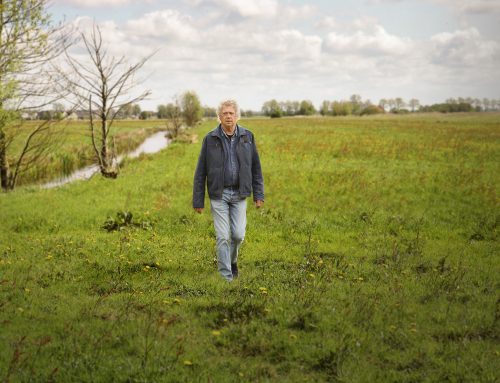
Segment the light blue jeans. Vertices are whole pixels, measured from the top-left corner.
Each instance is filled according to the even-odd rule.
[[[246,198],[241,197],[236,189],[223,189],[222,199],[218,200],[211,199],[211,210],[214,222],[216,237],[216,250],[218,262],[218,269],[223,278],[229,281],[233,280],[231,265],[237,262],[239,249],[244,239],[246,226]]]

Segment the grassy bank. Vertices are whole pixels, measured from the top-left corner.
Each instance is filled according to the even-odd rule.
[[[95,154],[91,142],[88,121],[63,121],[54,124],[49,130],[51,136],[48,154],[43,156],[35,166],[31,167],[20,175],[17,185],[25,185],[47,182],[70,174],[79,169],[95,162]],[[148,136],[155,132],[167,128],[164,120],[118,120],[114,122],[111,134],[114,138],[115,149],[117,154],[127,153],[139,146]],[[29,134],[40,121],[27,121],[20,127],[16,127],[15,141],[13,140],[9,154],[16,154],[21,151]],[[39,141],[32,142],[37,145]],[[7,133],[12,134],[12,130]]]
[[[26,187],[17,192],[0,195],[0,375],[5,381],[255,382],[309,382],[328,381],[361,382],[472,381],[493,382],[498,380],[500,316],[498,237],[498,206],[500,115],[433,116],[390,116],[359,118],[249,120],[241,122],[255,133],[264,171],[266,200],[263,210],[249,208],[247,236],[239,259],[241,278],[228,285],[217,274],[214,263],[214,233],[208,208],[201,216],[193,213],[190,205],[193,172],[201,144],[174,143],[161,153],[126,162],[117,180],[97,178],[51,190]],[[213,125],[207,122],[192,132],[202,137]],[[124,210],[133,213],[132,221],[116,215]]]

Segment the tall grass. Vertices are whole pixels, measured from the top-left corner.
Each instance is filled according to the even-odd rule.
[[[193,171],[201,144],[175,143],[159,154],[128,162],[116,181],[98,177],[49,191],[31,187],[0,196],[0,375],[7,381],[40,381],[219,382],[252,381],[299,382],[338,381],[349,382],[498,381],[500,300],[498,251],[499,115],[430,116],[353,118],[253,119],[241,122],[255,133],[264,171],[266,200],[263,210],[249,208],[247,236],[239,259],[241,277],[229,285],[218,276],[214,263],[214,234],[210,214],[196,215],[190,207]],[[207,122],[193,132],[202,137],[213,125]]]

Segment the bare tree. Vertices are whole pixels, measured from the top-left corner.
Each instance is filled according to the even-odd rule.
[[[408,104],[410,107],[412,112],[414,112],[420,105],[419,99],[413,98],[411,99],[410,99]]]
[[[1,190],[13,190],[21,173],[38,164],[47,153],[53,136],[50,132],[55,124],[45,121],[40,123],[32,124],[28,127],[24,126],[22,116],[30,111],[39,109],[58,101],[64,96],[63,89],[57,86],[58,82],[51,63],[71,44],[71,32],[60,25],[54,27],[46,12],[47,0],[0,0],[0,178]],[[23,140],[22,144],[11,145],[16,141]],[[21,149],[12,149],[14,146]]]
[[[494,100],[495,109],[498,110],[500,110],[500,99],[495,99],[497,100]]]
[[[378,105],[385,111],[388,104],[388,100],[384,98],[383,98],[379,101]]]
[[[489,111],[491,106],[491,103],[489,99],[487,98],[483,98],[482,101],[483,110],[485,111]]]
[[[394,100],[394,106],[396,111],[398,111],[402,109],[402,108],[406,106],[406,104],[402,98],[399,97]]]
[[[391,112],[395,109],[396,103],[395,99],[391,99],[393,98],[387,100],[387,104],[389,107],[389,111],[391,111]]]
[[[109,55],[103,44],[102,34],[98,25],[94,23],[92,31],[88,35],[81,32],[81,37],[90,60],[87,64],[73,57],[66,50],[66,56],[70,69],[70,73],[65,73],[64,76],[71,92],[77,103],[88,108],[90,117],[89,126],[92,146],[102,175],[107,177],[116,178],[118,171],[116,160],[116,154],[112,148],[112,138],[110,134],[111,128],[115,119],[122,109],[145,98],[150,94],[149,89],[135,96],[130,96],[130,93],[135,86],[134,77],[152,55],[146,56],[134,64],[127,64],[125,56],[118,58]]]
[[[174,138],[178,136],[180,131],[182,127],[182,122],[183,118],[182,114],[181,103],[179,97],[175,97],[173,103],[168,103],[165,109],[165,113],[167,120],[167,126],[169,133],[170,138]]]

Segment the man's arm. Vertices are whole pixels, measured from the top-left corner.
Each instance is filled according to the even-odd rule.
[[[206,136],[203,141],[194,177],[193,188],[193,207],[196,212],[201,213],[204,207],[205,191],[205,186],[207,174],[206,163],[206,150],[207,152]]]
[[[259,155],[257,149],[255,142],[255,138],[252,136],[252,151],[253,149],[252,158],[252,186],[254,199],[256,208],[260,208],[264,202],[264,184],[261,166]]]

